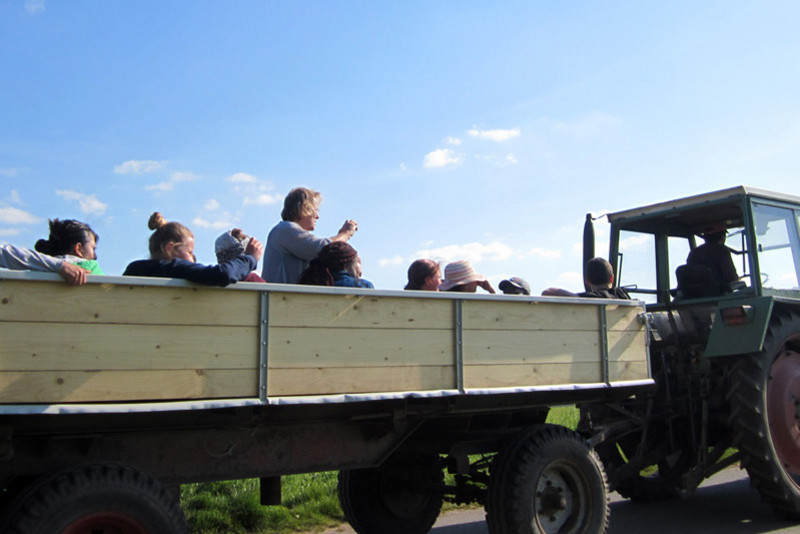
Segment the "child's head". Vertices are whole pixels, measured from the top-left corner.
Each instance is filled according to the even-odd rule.
[[[194,262],[194,236],[188,228],[177,222],[169,222],[158,212],[154,212],[148,222],[148,227],[154,231],[149,240],[149,247],[151,258],[164,260],[181,259]]]
[[[236,228],[224,233],[215,240],[215,252],[218,263],[229,261],[239,256],[244,255],[251,238],[252,237],[245,235],[241,229]]]
[[[62,220],[54,219],[49,221],[50,232],[48,240],[41,239],[34,245],[37,251],[54,256],[61,256],[69,254],[88,260],[96,260],[96,245],[99,238],[88,224],[72,219]]]

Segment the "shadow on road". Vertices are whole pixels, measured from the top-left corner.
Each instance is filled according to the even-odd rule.
[[[618,494],[612,494],[610,527],[607,534],[800,534],[800,522],[780,518],[771,508],[763,503],[757,493],[749,488],[749,481],[744,473],[737,469],[729,469],[714,476],[692,495],[686,498],[647,503],[631,502],[620,498]],[[478,509],[454,513],[452,518],[445,514],[432,530],[430,534],[488,534],[488,529],[484,519],[483,510]]]

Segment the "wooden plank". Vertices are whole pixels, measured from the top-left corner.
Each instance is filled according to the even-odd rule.
[[[257,398],[257,370],[188,370],[156,371],[102,371],[90,372],[76,371],[54,372],[0,372],[0,403],[60,403],[154,401],[225,398]]]
[[[305,327],[310,328],[327,327],[380,328],[421,330],[430,329],[451,329],[453,325],[453,304],[451,300],[404,297],[396,297],[353,295],[273,293],[272,292],[269,299],[270,325],[274,327]]]
[[[0,366],[6,371],[74,370],[207,369],[258,368],[259,332],[256,327],[209,327],[75,324],[47,324],[0,322]]]
[[[555,302],[531,301],[488,301],[469,300],[463,302],[462,313],[464,330],[537,330],[554,331],[596,330],[599,324],[597,306],[567,304]]]
[[[542,364],[496,365],[473,365],[465,366],[464,371],[465,388],[472,389],[504,387],[534,387],[597,383],[602,382],[602,374],[600,365],[591,363],[553,364]],[[617,362],[609,364],[609,373],[611,380],[638,380],[647,378],[647,367],[646,362]]]
[[[140,324],[160,325],[165,324],[254,326],[258,324],[260,299],[258,291],[226,291],[220,288],[196,287],[180,288],[106,284],[89,284],[79,287],[71,287],[64,284],[58,284],[6,279],[0,283],[0,321],[11,321]]]
[[[608,347],[609,361],[647,362],[646,341],[646,333],[643,331],[631,331],[625,332],[613,331],[608,333]]]
[[[648,365],[646,361],[621,361],[609,364],[609,379],[611,382],[618,381],[645,380],[649,378],[648,369]]]
[[[436,366],[416,367],[364,367],[357,369],[337,368],[275,369],[268,372],[268,393],[270,397],[284,396],[403,392],[408,391],[433,391],[447,389],[455,389],[455,369],[451,366]]]
[[[534,387],[601,382],[601,366],[597,363],[577,362],[579,363],[536,363],[497,365],[464,365],[464,388],[524,387]]]
[[[606,317],[607,327],[609,331],[637,331],[644,332],[645,328],[639,317],[642,312],[642,308],[627,306],[618,306],[610,305],[606,307]]]
[[[454,337],[451,330],[422,330],[411,332],[399,329],[323,328],[269,328],[269,368],[320,367],[342,367],[357,368],[362,366],[451,365],[454,360]]]
[[[598,333],[577,331],[567,335],[560,331],[521,331],[517,330],[505,331],[472,330],[463,332],[463,351],[465,364],[516,364],[522,362],[540,363],[596,362],[600,360],[600,341]]]

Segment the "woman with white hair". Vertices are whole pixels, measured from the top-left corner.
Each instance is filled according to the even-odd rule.
[[[329,238],[320,238],[313,234],[319,214],[320,193],[304,187],[299,187],[290,191],[284,201],[284,207],[281,214],[282,220],[270,231],[267,240],[261,277],[267,282],[276,283],[296,283],[301,273],[309,266],[309,262],[317,256],[323,247],[333,242],[347,242],[359,227],[355,220],[346,220],[337,234]]]

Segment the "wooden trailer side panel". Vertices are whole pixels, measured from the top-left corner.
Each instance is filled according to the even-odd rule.
[[[453,302],[448,300],[405,297],[376,297],[360,295],[333,295],[274,293],[270,295],[269,317],[268,395],[275,396],[318,395],[387,392],[452,390],[456,388],[453,324]]]
[[[641,306],[563,302],[551,299],[450,299],[410,293],[330,292],[311,293],[254,284],[231,290],[183,285],[150,285],[139,283],[94,283],[78,288],[42,280],[0,279],[0,404],[50,404],[221,399],[345,395],[563,386],[649,379],[644,328],[639,321]]]
[[[472,389],[525,386],[529,387],[626,381],[647,379],[649,375],[646,354],[646,334],[639,321],[640,308],[614,305],[601,307],[597,306],[569,305],[550,301],[492,302],[464,302],[464,364],[465,388]],[[604,376],[602,356],[604,344],[608,355],[608,376]],[[607,328],[605,338],[601,326],[604,322]]]
[[[152,401],[215,398],[258,397],[257,365],[259,292],[228,292],[189,287],[156,287],[110,284],[88,284],[77,289],[63,284],[32,281],[3,280],[0,284],[0,403],[70,403]]]

